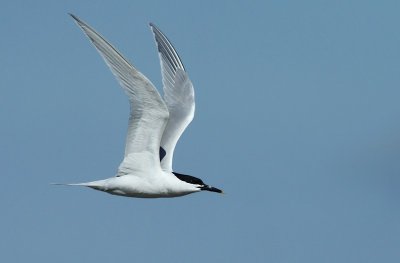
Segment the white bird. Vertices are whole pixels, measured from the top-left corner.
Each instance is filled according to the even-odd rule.
[[[66,184],[71,185],[84,186],[116,195],[144,198],[177,197],[204,190],[220,193],[224,193],[219,189],[205,184],[201,179],[191,176],[177,173],[172,170],[173,153],[177,142],[185,129],[193,119],[195,107],[193,86],[177,53],[167,38],[154,24],[150,23],[150,27],[154,35],[160,58],[164,96],[164,101],[152,83],[122,56],[119,52],[91,27],[74,15],[70,14],[83,31],[94,45],[128,96],[130,103],[130,117],[124,158],[118,169],[117,175],[111,178],[84,183]]]

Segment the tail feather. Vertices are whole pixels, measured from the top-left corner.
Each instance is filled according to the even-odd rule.
[[[106,189],[105,184],[105,180],[100,180],[96,181],[81,183],[53,183],[50,185],[56,185],[73,186],[80,186],[89,187],[98,190],[104,190]]]
[[[88,186],[88,187],[92,185],[89,183],[50,183],[50,185],[55,185],[70,186]]]

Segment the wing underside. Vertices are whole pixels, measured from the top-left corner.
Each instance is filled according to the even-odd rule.
[[[193,86],[187,74],[178,54],[168,39],[154,24],[150,23],[150,26],[153,32],[158,50],[160,60],[162,77],[164,94],[164,100],[168,108],[170,116],[161,141],[160,158],[162,150],[166,151],[162,159],[161,157],[161,167],[167,171],[172,171],[172,164],[174,149],[180,137],[193,118],[195,109],[194,92]]]

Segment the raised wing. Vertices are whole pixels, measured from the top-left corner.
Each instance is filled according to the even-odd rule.
[[[176,51],[167,38],[154,24],[150,23],[150,26],[153,32],[158,49],[160,60],[164,94],[164,100],[168,108],[170,116],[161,140],[160,157],[164,156],[161,160],[161,165],[164,171],[172,171],[172,165],[174,149],[180,137],[193,118],[195,109],[194,91],[193,86]],[[164,153],[162,149],[165,150],[165,154],[161,154]]]
[[[121,163],[118,175],[128,174],[130,170],[135,169],[135,167],[129,167],[134,165],[135,160],[144,163],[149,161],[153,165],[159,165],[159,150],[161,138],[168,120],[169,113],[165,104],[157,91],[151,82],[142,74],[133,67],[118,51],[93,29],[88,25],[75,16],[71,14],[74,19],[94,45],[128,96],[130,103],[130,115],[128,131],[126,142],[125,155],[125,160]],[[138,153],[145,153],[146,158],[138,157]]]

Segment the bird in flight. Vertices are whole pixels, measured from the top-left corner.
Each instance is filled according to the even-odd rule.
[[[200,179],[192,176],[174,172],[172,168],[173,154],[176,144],[182,134],[194,117],[195,106],[193,86],[177,53],[168,39],[154,24],[150,23],[150,27],[154,35],[160,59],[164,96],[164,100],[152,83],[120,54],[110,43],[87,24],[74,15],[70,14],[98,51],[128,96],[130,103],[130,114],[124,159],[120,165],[116,176],[106,179],[83,183],[69,184],[65,185],[84,186],[115,195],[142,198],[176,197],[202,191],[209,191],[219,193],[224,193],[219,189],[206,184]]]

